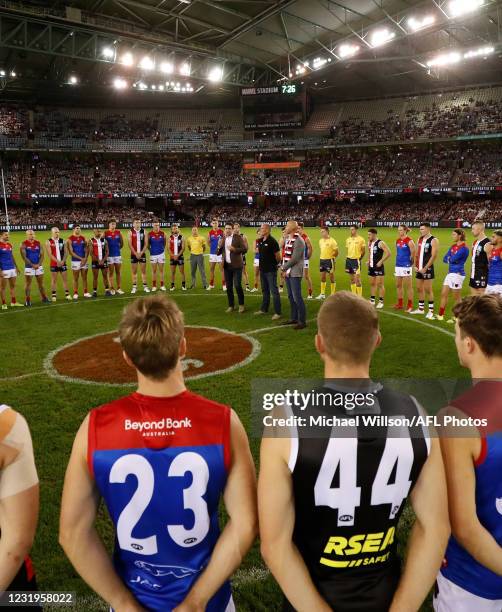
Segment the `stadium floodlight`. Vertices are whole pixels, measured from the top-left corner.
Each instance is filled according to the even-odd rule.
[[[155,65],[154,61],[148,56],[144,56],[141,60],[138,66],[144,70],[145,70],[149,71],[154,69]]]
[[[134,62],[134,59],[132,54],[128,52],[124,54],[121,59],[121,63],[126,66],[132,66]]]
[[[469,51],[464,53],[464,59],[469,59],[477,57],[485,57],[489,55],[495,51],[495,48],[492,46],[486,46],[488,47],[483,47]]]
[[[316,57],[313,61],[313,69],[316,70],[320,69],[321,68],[327,63],[327,59],[326,58]]]
[[[6,74],[5,70],[0,70],[0,77],[5,77],[6,75]]]
[[[223,76],[223,68],[219,66],[215,66],[209,71],[208,75],[208,79],[212,82],[219,82],[222,80]]]
[[[453,51],[448,53],[442,54],[428,61],[427,64],[428,67],[438,66],[440,67],[458,63],[462,59],[462,55],[457,51]]]
[[[354,56],[359,50],[359,46],[358,45],[350,44],[341,44],[338,50],[338,55],[343,59]]]
[[[110,47],[105,47],[104,49],[103,47],[102,53],[103,57],[110,60],[114,59],[115,55],[115,51],[114,48]]]
[[[421,19],[418,19],[412,16],[408,21],[408,26],[412,32],[416,32],[430,26],[435,23],[436,19],[435,15],[427,15]]]
[[[152,84],[151,87],[152,90],[156,90],[156,88],[157,88],[155,84]]]
[[[146,90],[148,87],[145,83],[140,81],[138,84],[138,88],[141,90]]]
[[[113,84],[114,88],[118,90],[122,90],[127,88],[128,84],[126,80],[122,78],[118,77],[114,79]]]
[[[392,31],[386,28],[382,28],[384,29],[375,30],[371,35],[370,39],[370,43],[372,47],[378,47],[383,45],[387,43],[392,40],[395,36],[395,32]]]
[[[78,84],[78,80],[77,76],[73,75],[72,74],[69,78],[68,83],[72,85],[74,85]]]
[[[473,12],[483,5],[484,0],[451,0],[448,7],[448,12],[450,17],[454,18]]]
[[[18,75],[17,74],[14,70],[10,72],[10,76],[14,78]]]
[[[172,74],[174,70],[174,68],[173,63],[165,61],[167,62],[162,62],[160,65],[160,71],[164,74]]]
[[[296,68],[296,75],[303,74],[305,73],[308,66],[308,62],[307,62],[303,64],[298,64]]]
[[[179,71],[182,76],[190,76],[191,72],[191,66],[188,62],[184,62],[180,67]]]

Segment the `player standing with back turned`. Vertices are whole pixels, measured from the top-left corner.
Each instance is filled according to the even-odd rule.
[[[137,371],[138,391],[95,409],[86,417],[77,434],[65,479],[60,524],[60,542],[75,568],[85,581],[118,612],[179,611],[235,612],[228,578],[242,562],[256,535],[256,492],[254,467],[245,430],[235,413],[229,408],[188,391],[184,385],[182,361],[186,353],[183,316],[176,304],[163,295],[137,300],[127,307],[119,327],[119,335],[125,361]],[[112,561],[94,526],[102,496],[116,529],[115,553]],[[220,535],[218,512],[221,496],[228,513],[228,521]]]

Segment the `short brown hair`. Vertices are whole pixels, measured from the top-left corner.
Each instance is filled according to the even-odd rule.
[[[462,337],[470,337],[477,343],[484,355],[488,357],[502,357],[502,298],[494,294],[485,295],[468,296],[453,308],[453,312],[457,319],[460,332]]]
[[[375,308],[361,297],[346,291],[340,291],[326,299],[319,311],[317,319],[319,333],[323,340],[327,354],[334,360],[347,362],[353,364],[359,364],[368,362],[372,355],[379,328],[377,314]]]
[[[164,380],[178,363],[180,342],[184,335],[184,319],[183,314],[175,302],[165,296],[158,295],[138,299],[124,309],[122,319],[119,325],[119,335],[122,348],[137,369],[146,377],[156,380]]]
[[[465,241],[465,233],[463,229],[458,228],[453,230],[453,232],[454,232],[459,236],[461,240]]]

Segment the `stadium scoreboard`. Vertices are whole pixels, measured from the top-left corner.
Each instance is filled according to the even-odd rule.
[[[285,82],[269,86],[256,86],[241,88],[241,105],[243,117],[244,129],[249,130],[280,129],[298,128],[304,126],[306,115],[306,93],[303,87],[298,83]]]

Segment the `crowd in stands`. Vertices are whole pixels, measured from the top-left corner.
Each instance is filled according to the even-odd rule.
[[[7,194],[73,194],[102,193],[106,194],[205,193],[291,192],[300,191],[320,192],[337,190],[383,188],[412,188],[462,186],[502,186],[502,154],[497,147],[471,146],[465,148],[453,147],[409,148],[403,147],[380,150],[334,150],[321,156],[306,156],[298,169],[245,171],[242,158],[211,156],[147,156],[138,154],[111,157],[102,154],[93,156],[43,157],[34,161],[16,158],[4,164]]]
[[[433,222],[448,220],[454,226],[458,220],[470,223],[478,218],[488,222],[502,221],[502,200],[439,200],[372,202],[346,201],[323,201],[308,199],[291,206],[285,198],[275,199],[266,199],[264,203],[248,205],[237,202],[224,202],[200,204],[187,204],[167,210],[169,220],[182,221],[186,224],[209,224],[212,218],[219,218],[221,225],[228,221],[237,221],[244,225],[265,222],[281,225],[291,217],[303,220],[306,225],[317,226],[328,222],[334,225],[349,221],[363,222],[374,219],[398,223],[416,220],[427,220]],[[77,202],[69,207],[12,205],[9,209],[10,223],[14,225],[58,224],[63,226],[75,223],[89,224],[96,223],[106,224],[111,217],[129,225],[137,216],[145,223],[151,223],[153,213],[136,206],[115,204],[107,202]],[[6,222],[3,211],[0,215],[0,226]]]
[[[331,141],[335,144],[375,143],[424,139],[446,138],[463,135],[476,135],[502,132],[502,100],[491,99],[487,101],[478,100],[472,98],[461,104],[444,107],[435,101],[421,110],[410,108],[402,116],[390,108],[386,118],[381,120],[369,119],[365,120],[359,117],[350,116],[332,127],[331,132]]]

